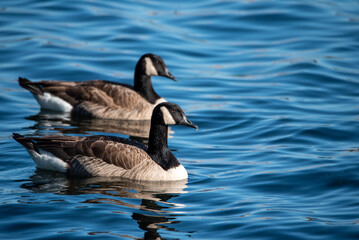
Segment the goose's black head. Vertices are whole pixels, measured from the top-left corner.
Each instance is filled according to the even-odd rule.
[[[144,54],[139,60],[136,66],[136,72],[139,73],[146,75],[147,77],[154,76],[162,76],[174,80],[172,81],[177,81],[177,79],[171,74],[166,65],[161,57],[150,53],[146,54]]]
[[[158,164],[166,171],[172,168],[174,168],[180,165],[179,161],[176,158],[171,152],[168,147],[167,141],[168,139],[168,125],[182,125],[192,127],[196,129],[199,128],[195,124],[188,120],[182,109],[176,104],[168,102],[164,102],[159,104],[154,108],[151,121],[151,127],[148,146],[147,152],[152,159]]]
[[[152,122],[156,122],[157,124],[166,125],[182,125],[198,129],[198,126],[193,123],[188,119],[183,111],[177,104],[168,102],[163,102],[165,103],[158,104],[155,108],[153,112],[152,118]]]

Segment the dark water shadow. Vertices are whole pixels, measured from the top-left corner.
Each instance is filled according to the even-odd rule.
[[[35,174],[28,179],[15,181],[22,182],[21,188],[26,189],[34,193],[52,193],[60,195],[89,195],[80,203],[89,204],[110,204],[122,206],[128,208],[132,213],[131,218],[137,222],[139,228],[146,232],[144,234],[144,239],[163,239],[157,231],[161,229],[167,231],[177,231],[173,225],[181,222],[176,219],[176,212],[184,205],[174,203],[173,199],[186,192],[187,185],[187,180],[179,181],[165,182],[136,181],[117,178],[111,178],[97,177],[84,179],[76,178],[72,179],[63,174],[39,169],[37,169]],[[140,204],[131,203],[130,199],[141,199]],[[101,232],[100,234],[110,234],[112,233]],[[120,214],[122,212],[113,212]]]

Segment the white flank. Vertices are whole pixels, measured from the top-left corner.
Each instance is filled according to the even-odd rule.
[[[68,164],[56,157],[52,154],[48,152],[44,151],[40,149],[40,154],[35,151],[26,149],[38,167],[42,169],[50,170],[54,171],[63,172],[65,173],[67,170]]]
[[[168,177],[164,180],[171,180],[171,181],[187,179],[188,178],[188,174],[186,170],[183,165],[180,165],[174,168],[170,168],[172,169],[167,170],[167,174],[169,174],[165,177]]]
[[[175,125],[176,123],[172,116],[169,112],[167,108],[163,106],[159,109],[161,109],[163,115],[164,123],[167,125]]]
[[[149,76],[158,76],[158,72],[157,71],[153,64],[152,60],[150,58],[146,57],[145,59],[146,65],[146,75]]]
[[[54,111],[65,112],[69,112],[73,109],[72,105],[62,99],[51,94],[47,92],[46,91],[43,95],[39,95],[33,94],[35,98],[40,105],[42,109],[46,109]]]

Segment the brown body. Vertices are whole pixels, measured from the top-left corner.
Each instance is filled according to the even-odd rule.
[[[155,103],[151,103],[134,90],[133,90],[131,86],[102,80],[94,80],[90,81],[82,82],[52,81],[28,82],[25,84],[28,89],[31,84],[33,88],[37,86],[42,90],[35,93],[38,96],[48,93],[61,99],[68,103],[72,106],[71,114],[78,117],[91,118],[123,119],[130,120],[139,120],[150,119],[154,108],[158,103],[165,102],[162,98],[158,99]],[[37,99],[42,107],[41,98],[37,97]]]
[[[169,181],[185,179],[189,176],[182,165],[166,171],[151,158],[146,152],[147,149],[145,145],[132,140],[108,136],[95,136],[85,137],[65,136],[34,137],[25,137],[14,133],[14,139],[23,145],[40,168],[64,172],[71,176],[92,177],[96,176],[107,177],[119,177],[131,179],[142,180]]]

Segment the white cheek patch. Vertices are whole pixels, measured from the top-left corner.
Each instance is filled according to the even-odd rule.
[[[172,116],[169,112],[167,108],[163,106],[159,109],[161,109],[163,115],[164,121],[165,124],[168,125],[175,125],[176,123]]]
[[[150,58],[146,57],[145,59],[146,67],[145,65],[146,69],[146,75],[149,76],[158,76],[158,73],[154,65],[153,64],[152,60]]]

